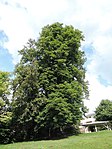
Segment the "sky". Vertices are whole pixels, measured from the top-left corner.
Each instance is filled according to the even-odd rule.
[[[96,110],[95,109],[99,104],[102,99],[107,99],[112,100],[112,67],[111,69],[112,61],[112,4],[112,0],[0,0],[0,70],[12,72],[14,69],[15,64],[19,62],[20,57],[18,54],[18,50],[22,49],[27,42],[29,38],[36,39],[38,38],[42,28],[48,24],[51,24],[56,22],[60,22],[67,25],[71,25],[75,28],[81,30],[85,37],[85,41],[83,42],[81,47],[85,52],[87,58],[86,67],[86,78],[89,82],[89,89],[90,93],[89,100],[85,100],[85,104],[89,109],[90,113]]]

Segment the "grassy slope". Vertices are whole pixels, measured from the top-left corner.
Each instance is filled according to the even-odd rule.
[[[5,145],[0,145],[0,149],[112,149],[112,131],[103,131],[101,132],[85,134],[81,134],[78,136],[72,136],[68,138],[59,140],[42,141],[37,141],[18,143],[11,144]]]

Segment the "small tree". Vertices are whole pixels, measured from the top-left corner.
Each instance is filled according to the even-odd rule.
[[[112,121],[112,101],[111,101],[107,99],[106,100],[102,100],[99,105],[96,109],[95,114],[96,120],[103,121]]]
[[[8,97],[9,93],[9,74],[8,72],[4,72],[0,71],[0,143],[6,143],[10,141],[10,131],[9,127],[11,120],[12,116],[11,118],[12,114],[10,110],[9,112],[9,101]]]

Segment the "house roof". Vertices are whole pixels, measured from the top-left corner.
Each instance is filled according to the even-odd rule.
[[[82,126],[90,126],[97,125],[106,124],[110,121],[94,121],[96,122],[84,123],[83,122]]]

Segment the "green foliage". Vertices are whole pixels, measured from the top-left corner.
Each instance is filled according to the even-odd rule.
[[[9,143],[11,140],[11,135],[10,126],[12,117],[12,113],[10,112],[4,112],[4,113],[0,115],[0,143]]]
[[[7,103],[7,96],[5,96],[9,94],[9,73],[8,72],[4,72],[0,71],[0,95],[1,99],[5,100]]]
[[[106,100],[102,100],[99,105],[96,109],[95,114],[96,120],[107,121],[105,120],[109,121],[112,121],[112,101],[111,101],[107,99]]]
[[[8,97],[7,97],[9,93],[9,73],[8,72],[4,72],[0,71],[0,114],[4,114],[2,113],[6,112],[9,102]]]
[[[30,39],[26,46],[18,52],[21,54],[21,59],[15,69],[15,77],[13,81],[13,101],[12,105],[13,109],[13,125],[15,131],[16,139],[21,138],[24,140],[29,140],[29,139],[49,137],[56,136],[59,134],[64,134],[66,128],[77,125],[82,117],[82,113],[84,112],[83,99],[88,96],[88,91],[87,82],[85,82],[85,71],[84,66],[85,59],[84,52],[79,49],[81,42],[84,38],[81,31],[73,28],[73,26],[64,26],[60,23],[53,23],[55,24],[45,26],[40,34],[40,38],[36,41]]]
[[[12,117],[12,114],[10,110],[8,109],[10,108],[8,96],[9,94],[9,74],[8,72],[4,72],[0,71],[0,143],[8,143],[10,139],[10,128],[9,128]]]

